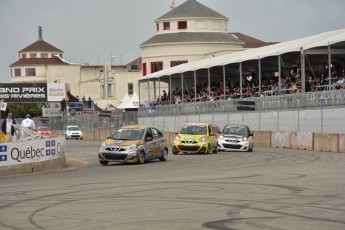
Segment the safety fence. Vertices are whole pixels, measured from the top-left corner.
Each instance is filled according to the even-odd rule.
[[[339,90],[321,91],[296,94],[290,94],[270,96],[254,97],[247,98],[211,101],[202,102],[186,103],[165,105],[161,105],[145,107],[139,107],[138,114],[139,118],[150,116],[150,117],[172,115],[183,115],[204,114],[208,114],[224,112],[230,113],[241,112],[239,108],[246,102],[251,102],[253,106],[252,110],[259,111],[281,110],[302,109],[320,109],[320,107],[331,106],[340,106],[345,104],[345,90]]]

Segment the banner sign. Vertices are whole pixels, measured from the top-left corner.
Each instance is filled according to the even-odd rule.
[[[45,83],[4,83],[0,84],[0,99],[2,99],[6,102],[20,102],[18,103],[25,102],[46,102],[47,100],[47,84]]]
[[[237,104],[237,110],[251,111],[255,111],[255,101],[238,101]]]
[[[50,160],[57,159],[65,157],[65,137],[58,137],[56,138],[49,138],[37,140],[23,141],[19,141],[11,143],[0,143],[0,167],[3,166],[17,165],[21,164],[37,162]]]
[[[63,113],[60,108],[42,108],[42,116],[45,117],[59,117],[63,116]]]
[[[33,103],[38,102],[57,101],[61,101],[65,96],[66,92],[65,83],[7,83],[0,83],[0,100],[7,102],[26,103],[24,102]]]
[[[61,101],[65,98],[66,94],[66,84],[64,83],[47,83],[47,101],[51,102],[56,101]]]

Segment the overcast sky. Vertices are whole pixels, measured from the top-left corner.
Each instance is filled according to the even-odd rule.
[[[43,26],[43,40],[64,51],[63,59],[76,63],[103,64],[112,54],[115,58],[112,64],[125,64],[135,59],[141,55],[139,45],[155,35],[155,20],[170,10],[169,6],[171,0],[57,0],[0,0],[0,22],[1,38],[0,47],[0,83],[10,83],[10,65],[18,60],[18,51],[38,40],[38,27]],[[229,32],[240,32],[267,42],[287,41],[333,30],[345,28],[345,0],[206,0],[198,0],[203,4],[229,18],[228,27]],[[177,6],[186,0],[175,0]]]

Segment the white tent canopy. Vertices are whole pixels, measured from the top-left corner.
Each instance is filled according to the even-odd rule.
[[[128,94],[127,92],[126,94],[122,100],[121,99],[120,103],[115,106],[117,108],[120,106],[124,105],[131,99]]]
[[[135,92],[126,103],[122,103],[118,106],[116,107],[119,109],[137,109],[139,106],[139,97]],[[127,93],[126,95],[128,96]]]
[[[316,35],[294,40],[290,41],[283,42],[271,45],[230,54],[213,57],[179,65],[171,68],[165,69],[143,77],[139,80],[156,79],[165,76],[192,71],[208,68],[216,66],[222,66],[234,63],[238,63],[250,60],[256,60],[271,56],[278,56],[286,53],[293,52],[297,52],[318,47],[322,47],[336,44],[337,43],[345,41],[345,29],[337,30],[323,33]]]

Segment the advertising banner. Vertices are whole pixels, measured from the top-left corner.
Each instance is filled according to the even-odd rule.
[[[0,100],[4,100],[4,102],[38,102],[46,102],[47,100],[47,84],[45,83],[1,83],[0,86]]]
[[[52,102],[54,101],[59,102],[65,97],[66,93],[66,84],[64,83],[5,83],[0,83],[0,99],[7,103],[9,102],[24,103],[48,102]]]
[[[65,98],[66,94],[66,84],[64,83],[47,83],[47,101],[52,102],[57,101],[55,102],[59,102],[61,101]]]
[[[255,111],[255,101],[238,101],[237,104],[237,110],[251,111]]]
[[[17,165],[21,164],[37,162],[50,160],[57,159],[61,158],[65,156],[65,141],[64,137],[59,137],[55,138],[49,138],[37,140],[27,141],[21,141],[10,143],[0,143],[0,167],[3,166]]]

